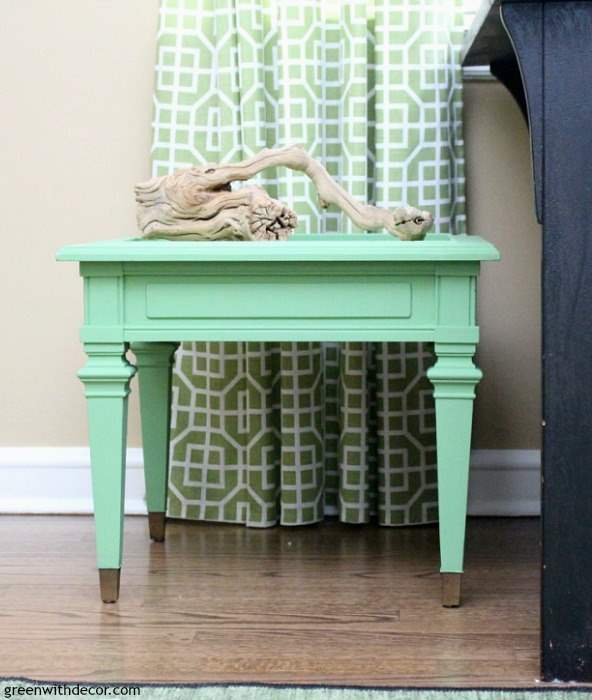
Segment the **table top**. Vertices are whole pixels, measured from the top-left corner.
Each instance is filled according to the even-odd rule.
[[[510,38],[503,27],[500,14],[500,0],[482,0],[474,19],[465,36],[461,53],[461,62],[463,66],[488,66],[495,59],[513,54]]]
[[[481,0],[474,19],[466,34],[461,51],[461,65],[466,66],[481,66],[490,65],[492,61],[514,55],[514,50],[508,34],[503,25],[500,11],[502,4],[527,2],[531,0]],[[566,4],[571,0],[539,0],[539,2],[553,2],[554,6]]]
[[[499,260],[500,254],[492,244],[477,236],[438,234],[430,234],[422,241],[401,241],[385,233],[370,234],[296,234],[287,241],[219,241],[213,242],[150,240],[131,238],[109,240],[66,246],[59,250],[56,257],[60,261],[101,262],[194,262],[323,261],[474,261]]]

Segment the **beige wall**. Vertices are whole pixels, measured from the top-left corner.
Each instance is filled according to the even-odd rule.
[[[53,262],[56,249],[66,243],[127,235],[135,230],[132,185],[149,174],[152,71],[158,0],[98,0],[94,2],[35,0],[11,3],[0,24],[0,65],[8,66],[2,77],[0,148],[4,261],[1,292],[4,341],[0,345],[3,393],[0,446],[84,445],[87,441],[82,387],[74,375],[84,360],[76,335],[81,319],[81,285],[74,265]],[[535,447],[538,439],[538,232],[532,216],[526,129],[509,97],[498,86],[481,84],[467,87],[467,145],[470,177],[469,198],[471,229],[498,243],[505,258],[502,264],[488,266],[483,277],[481,315],[484,345],[480,361],[487,374],[478,401],[476,437],[478,447]],[[133,392],[130,410],[130,446],[139,445],[137,392]]]
[[[0,112],[1,195],[3,212],[1,225],[4,254],[2,289],[4,341],[0,345],[3,393],[0,445],[82,445],[87,442],[82,388],[74,373],[84,362],[76,334],[81,321],[81,287],[75,265],[53,261],[56,250],[65,243],[128,235],[135,230],[133,184],[149,175],[151,100],[158,0],[97,0],[92,2],[31,0],[11,3],[0,21],[0,65],[7,67],[3,70]],[[135,399],[130,411],[131,444],[139,444]]]
[[[523,117],[507,91],[498,83],[483,82],[465,84],[465,135],[467,162],[467,207],[469,232],[483,236],[497,245],[502,255],[502,262],[484,265],[480,284],[479,319],[482,340],[478,360],[485,376],[479,387],[476,405],[474,446],[480,448],[537,448],[540,444],[540,269],[541,231],[534,214],[528,131]]]

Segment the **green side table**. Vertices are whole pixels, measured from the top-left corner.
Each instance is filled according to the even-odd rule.
[[[472,362],[479,336],[475,316],[477,278],[481,261],[500,259],[496,248],[476,236],[429,235],[423,242],[403,242],[384,234],[346,235],[295,235],[287,242],[180,242],[128,239],[67,246],[58,251],[57,260],[79,262],[84,284],[84,323],[80,334],[88,359],[79,375],[85,386],[88,409],[98,568],[103,602],[117,601],[122,558],[127,402],[130,381],[137,369],[139,379],[145,473],[150,535],[156,542],[164,540],[169,442],[171,368],[175,349],[180,341],[433,341],[437,362],[427,373],[435,389],[440,538],[443,606],[459,606],[463,565],[470,445],[474,389],[483,374]],[[130,345],[138,361],[133,367],[125,354]]]

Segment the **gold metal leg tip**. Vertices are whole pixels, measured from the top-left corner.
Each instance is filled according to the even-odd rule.
[[[103,568],[99,570],[99,575],[101,596],[103,603],[114,603],[118,601],[120,586],[120,569],[111,569]]]
[[[445,607],[459,607],[461,600],[461,589],[462,573],[441,573],[442,591],[442,605]]]
[[[163,542],[165,538],[165,532],[166,516],[165,512],[149,512],[148,515],[149,533],[152,540],[156,542]]]

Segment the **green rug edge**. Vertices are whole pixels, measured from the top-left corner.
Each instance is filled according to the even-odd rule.
[[[336,686],[246,683],[228,684],[128,684],[84,682],[79,683],[37,680],[21,678],[1,678],[0,683],[0,698],[12,698],[65,696],[84,697],[116,697],[171,700],[547,700],[577,700],[579,696],[589,698],[592,694],[592,687],[574,686],[521,688],[473,688],[394,687]],[[140,690],[135,695],[133,689]]]

